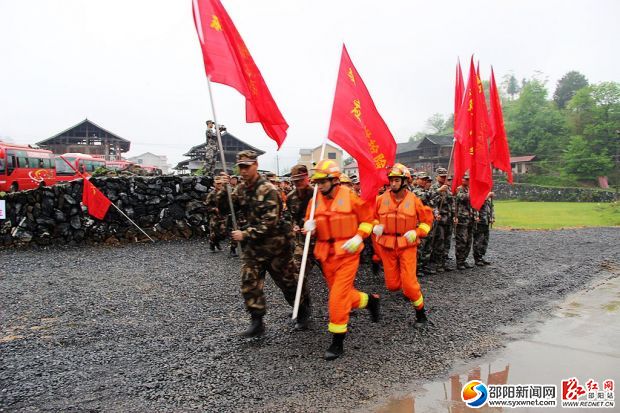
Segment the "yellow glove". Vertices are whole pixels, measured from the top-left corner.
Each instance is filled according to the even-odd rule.
[[[355,253],[359,248],[363,241],[362,237],[358,234],[357,234],[346,242],[342,247],[344,250],[350,253]]]
[[[417,235],[415,230],[411,230],[409,231],[408,231],[403,235],[407,240],[409,244],[413,244],[416,241]]]

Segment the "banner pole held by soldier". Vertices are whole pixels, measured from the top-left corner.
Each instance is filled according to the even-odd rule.
[[[214,121],[219,150],[222,164],[222,168],[227,175],[227,170],[224,152],[221,138],[221,134],[217,120],[211,84],[210,76],[207,76],[207,81],[210,100]],[[227,197],[228,199],[231,213],[231,217],[234,230],[238,230],[237,222],[232,199],[231,187],[229,182],[226,182]],[[239,245],[240,252],[242,250],[241,243]]]
[[[293,310],[292,318],[293,320],[297,318],[299,309],[302,290],[305,274],[306,263],[307,261],[311,237],[311,231],[308,231],[305,236],[305,240],[297,287]],[[318,186],[315,185],[313,191],[313,195],[309,220],[314,220],[315,207],[318,191]],[[326,147],[327,139],[324,139],[321,150],[321,154],[319,159],[323,159]]]

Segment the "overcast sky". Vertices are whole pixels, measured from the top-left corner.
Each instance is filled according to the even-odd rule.
[[[487,79],[493,64],[498,81],[509,72],[521,79],[540,71],[546,76],[551,95],[559,78],[569,70],[579,70],[591,82],[620,81],[618,42],[620,38],[620,0],[517,0],[459,1],[222,0],[255,60],[290,127],[288,136],[278,155],[281,172],[295,163],[300,148],[319,146],[328,129],[342,42],[346,44],[352,59],[397,142],[406,141],[410,135],[425,128],[425,121],[434,113],[450,114],[453,106],[454,68],[458,56],[466,69],[471,53],[481,62],[482,77]],[[189,147],[204,141],[205,120],[212,118],[204,69],[192,17],[191,0],[44,0],[28,1],[0,0],[0,136],[21,143],[33,143],[49,137],[87,118],[132,142],[129,157],[148,151],[167,157],[175,165]],[[244,98],[226,85],[213,85],[218,119],[236,136],[269,153],[260,158],[261,168],[275,169],[275,143],[266,136],[259,124],[245,124]]]

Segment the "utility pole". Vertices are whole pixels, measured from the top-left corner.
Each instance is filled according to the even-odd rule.
[[[277,168],[276,175],[279,177],[280,176],[279,161],[278,153],[276,153],[276,170]]]

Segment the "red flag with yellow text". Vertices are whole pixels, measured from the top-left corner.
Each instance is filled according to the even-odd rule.
[[[246,119],[247,123],[260,122],[267,135],[276,142],[279,149],[285,139],[287,134],[288,125],[276,104],[260,72],[241,37],[228,14],[219,0],[193,0],[193,15],[202,51],[206,74],[212,81],[230,86],[246,97]]]
[[[328,137],[357,160],[359,168],[362,200],[374,200],[380,187],[388,183],[386,169],[394,163],[396,151],[396,142],[384,121],[377,110],[371,97],[362,79],[353,64],[343,44],[342,53]]]
[[[490,153],[491,162],[494,167],[507,173],[507,179],[509,183],[513,183],[512,169],[510,162],[510,152],[505,129],[500,98],[496,84],[493,69],[491,69],[490,96],[490,122],[491,126]]]
[[[469,165],[470,185],[470,203],[476,210],[480,209],[492,187],[492,178],[489,154],[488,139],[490,135],[490,127],[482,83],[474,67],[472,56],[470,70],[464,100],[458,113],[455,130],[456,144],[461,146],[459,164],[462,168],[457,170],[455,165],[454,185],[461,180],[464,172],[462,165]]]
[[[88,209],[88,213],[95,218],[102,220],[105,216],[112,202],[97,188],[87,179],[83,178],[83,187],[82,202]]]

